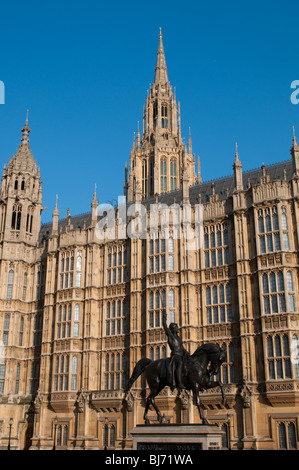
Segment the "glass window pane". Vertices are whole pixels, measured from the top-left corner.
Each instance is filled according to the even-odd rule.
[[[290,250],[289,244],[289,240],[288,233],[283,233],[284,249],[286,250]]]
[[[279,302],[280,312],[286,312],[286,306],[285,295],[283,294],[281,295],[279,295]]]
[[[270,235],[267,235],[267,248],[268,252],[272,252],[273,250],[273,245],[272,234],[268,234]]]
[[[261,253],[266,253],[266,249],[265,238],[266,237],[262,236],[260,238],[260,249]]]
[[[228,232],[226,228],[223,232],[223,245],[228,245]]]
[[[283,213],[281,217],[282,224],[282,228],[283,230],[287,230],[287,218],[285,213]]]
[[[263,216],[260,216],[258,219],[259,229],[259,233],[264,233],[264,221]]]
[[[173,255],[169,255],[168,262],[169,266],[168,267],[169,271],[173,271],[174,269],[174,259]]]
[[[277,213],[275,213],[277,212],[273,213],[272,218],[273,226],[273,230],[279,230],[278,217]]]
[[[215,285],[213,288],[213,302],[214,306],[216,304],[218,304],[218,293],[217,288]]]
[[[281,341],[280,336],[276,335],[275,340],[275,355],[276,357],[280,357],[282,356]]]
[[[218,307],[213,307],[213,311],[214,323],[218,323],[219,321],[218,311]]]
[[[268,278],[267,274],[264,274],[263,277],[263,293],[265,294],[269,293],[269,287]]]
[[[207,287],[206,290],[206,303],[207,305],[211,305],[211,291],[210,287]]]
[[[280,423],[279,426],[279,448],[282,449],[286,449],[287,447],[286,432],[285,425],[284,423]]]
[[[278,272],[277,275],[277,281],[278,291],[280,292],[284,291],[284,285],[283,274],[282,272]]]
[[[287,273],[287,287],[288,291],[293,291],[293,281],[292,274],[289,270]]]
[[[223,303],[225,302],[224,295],[224,286],[222,285],[220,285],[219,290],[219,303]]]
[[[230,284],[227,284],[226,287],[226,300],[227,302],[231,302],[231,289]]]
[[[265,313],[267,314],[271,313],[270,306],[270,299],[267,295],[267,297],[264,297],[264,305]]]
[[[290,312],[294,312],[295,311],[295,307],[294,296],[293,294],[289,294],[289,302]]]
[[[282,379],[283,377],[283,372],[282,361],[281,359],[276,362],[277,372],[277,377],[278,379]]]
[[[274,356],[273,345],[272,337],[270,335],[267,339],[267,353],[268,357],[272,357]]]
[[[274,361],[270,360],[272,361],[269,361],[269,378],[274,380],[275,378],[275,374]]]
[[[294,423],[289,423],[288,428],[288,445],[289,449],[296,449],[296,434],[295,427]]]
[[[278,313],[278,306],[277,295],[273,295],[272,297],[271,295],[271,303],[272,309],[272,313]]]
[[[270,275],[270,286],[271,292],[276,292],[276,280],[275,275],[276,274],[272,273]]]

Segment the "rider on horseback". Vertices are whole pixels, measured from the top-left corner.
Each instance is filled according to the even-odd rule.
[[[183,389],[186,388],[182,382],[183,368],[184,363],[190,355],[183,346],[181,338],[178,335],[178,325],[175,323],[171,323],[167,328],[167,318],[166,313],[164,310],[162,316],[163,326],[168,339],[168,343],[171,350],[171,357],[167,373],[167,378],[169,382],[173,388]]]

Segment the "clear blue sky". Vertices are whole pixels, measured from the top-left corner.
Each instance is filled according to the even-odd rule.
[[[170,83],[176,87],[177,97],[181,104],[183,134],[187,142],[189,125],[192,132],[194,154],[200,155],[203,181],[231,174],[236,140],[244,171],[289,158],[293,124],[299,137],[299,106],[291,103],[291,82],[299,78],[298,1],[200,1],[109,1],[105,2],[88,0],[84,2],[55,0],[50,2],[30,1],[2,2],[0,14],[0,79],[5,83],[6,103],[0,106],[0,165],[4,165],[17,149],[28,108],[32,151],[41,169],[44,205],[48,208],[43,214],[42,221],[51,221],[57,193],[59,197],[60,218],[65,217],[68,206],[72,215],[90,211],[95,182],[98,187],[99,202],[108,202],[122,194],[125,163],[128,159],[138,120],[142,122],[142,110],[149,84],[153,81],[160,25],[162,30]]]

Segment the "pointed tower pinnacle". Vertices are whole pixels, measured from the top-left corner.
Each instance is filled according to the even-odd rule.
[[[293,125],[293,141],[292,146],[290,151],[291,151],[292,158],[293,164],[293,170],[295,175],[298,176],[299,176],[299,145],[298,145],[295,133],[295,129]]]
[[[166,64],[164,48],[163,43],[163,39],[162,41],[163,36],[160,27],[159,42],[157,60],[155,71],[155,79],[154,83],[156,84],[161,83],[167,83],[168,81],[168,76]]]
[[[198,168],[197,183],[200,184],[202,183],[201,171],[200,158],[198,154],[198,164],[197,162]]]
[[[191,128],[189,125],[189,154],[192,155],[192,141],[191,132]]]
[[[23,135],[21,141],[20,148],[25,146],[29,147],[29,134],[31,131],[31,130],[28,125],[28,116],[29,110],[27,110],[27,113],[25,125],[22,130]]]
[[[54,210],[52,216],[53,217],[52,224],[52,234],[53,236],[57,236],[58,234],[58,222],[59,218],[58,201],[58,195],[56,195],[56,202]]]
[[[295,134],[295,128],[293,125],[293,146],[297,145],[297,142]]]
[[[235,158],[233,167],[234,173],[234,185],[235,191],[239,191],[243,190],[243,185],[242,168],[242,164],[239,158],[238,149],[238,145],[236,141],[236,147]]]
[[[125,164],[125,170],[124,187],[124,194],[123,192],[124,196],[126,202],[127,201],[128,187],[128,174],[127,161]]]
[[[92,226],[96,225],[97,219],[97,209],[98,205],[97,192],[97,186],[95,183],[95,188],[92,201],[91,203],[92,213],[91,220],[91,224]]]

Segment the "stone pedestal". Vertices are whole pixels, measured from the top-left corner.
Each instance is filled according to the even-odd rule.
[[[223,433],[217,425],[183,424],[158,424],[156,425],[138,425],[130,432],[133,438],[133,450],[147,450],[151,451],[160,450],[181,451],[190,450],[221,450],[221,438]]]

